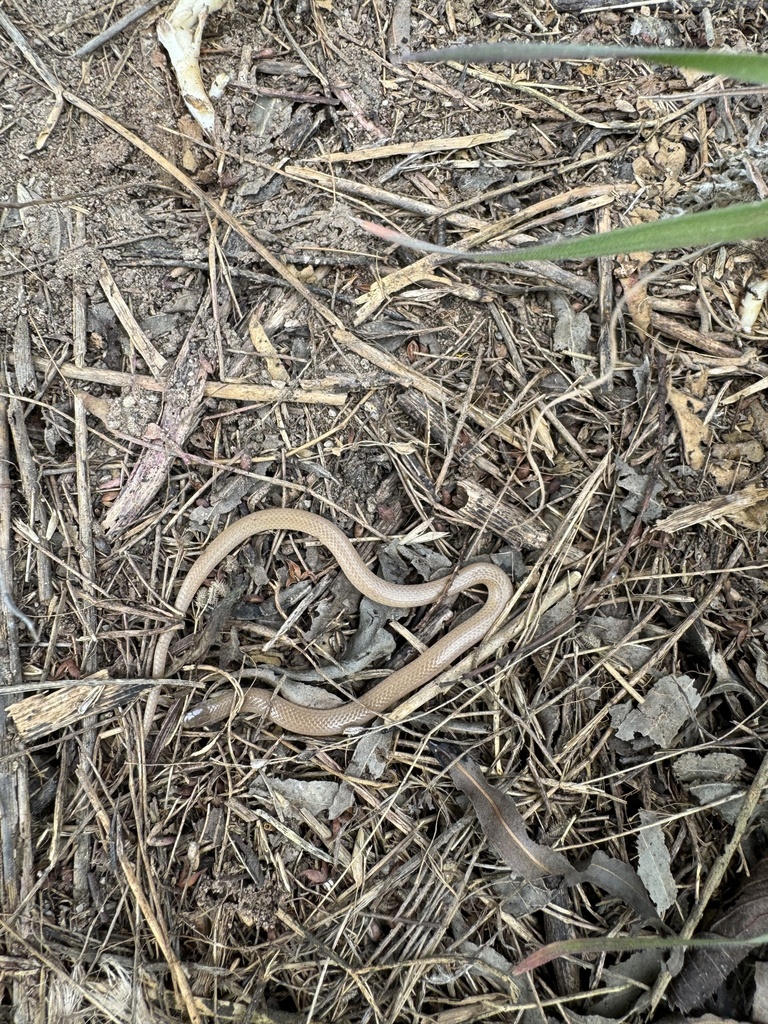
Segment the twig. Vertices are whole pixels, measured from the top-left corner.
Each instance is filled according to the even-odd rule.
[[[79,48],[72,55],[73,59],[87,56],[102,46],[118,34],[158,6],[163,0],[148,0],[148,2],[128,13]]]
[[[11,536],[12,510],[12,487],[9,470],[11,464],[9,424],[9,407],[8,390],[4,367],[0,367],[0,651],[6,652],[8,663],[5,669],[11,679],[20,675],[21,665],[18,649],[18,639],[14,620],[21,621],[36,641],[40,638],[36,626],[17,606],[13,596],[13,570]]]
[[[329,87],[328,80],[303,51],[287,26],[282,13],[281,0],[273,0],[273,10],[277,21],[287,40],[299,59],[310,72],[323,86],[327,91]]]
[[[347,400],[347,391],[334,391],[337,383],[333,378],[327,381],[319,380],[300,382],[298,387],[282,388],[244,383],[207,381],[204,387],[204,397],[209,398],[257,403],[284,402],[302,404],[319,404],[335,406],[344,406]],[[55,372],[67,379],[129,389],[138,388],[158,393],[165,393],[167,383],[145,375],[109,370],[99,367],[79,367],[72,363],[55,363]],[[36,368],[45,371],[50,370],[51,360],[35,356],[32,361]],[[301,390],[302,385],[312,384],[309,390]]]

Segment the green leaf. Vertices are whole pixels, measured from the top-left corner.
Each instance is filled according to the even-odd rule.
[[[768,54],[732,53],[717,51],[660,49],[636,47],[598,46],[566,44],[487,43],[452,47],[405,55],[407,62],[430,62],[453,61],[482,63],[557,60],[638,59],[649,63],[694,69],[710,74],[726,76],[749,84],[768,84]]]
[[[369,222],[363,222],[366,228],[385,240],[425,252],[433,252],[451,257],[486,262],[515,262],[536,259],[583,259],[641,251],[654,252],[693,247],[698,247],[768,237],[768,200],[755,203],[740,204],[693,214],[685,214],[650,223],[616,229],[602,234],[583,236],[542,244],[492,252],[464,252],[423,242],[385,228],[377,228]]]

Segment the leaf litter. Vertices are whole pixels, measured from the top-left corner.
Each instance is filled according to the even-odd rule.
[[[103,11],[82,0],[0,10],[4,110],[0,213],[3,378],[0,384],[0,662],[2,669],[0,828],[2,1003],[24,1020],[56,1007],[110,1021],[136,1018],[441,1022],[565,1018],[662,1020],[672,1002],[748,1016],[766,984],[754,952],[689,961],[672,990],[660,964],[674,955],[642,944],[707,934],[755,937],[764,893],[743,883],[758,871],[766,824],[760,781],[765,740],[765,639],[766,311],[744,298],[766,274],[762,245],[502,267],[411,253],[360,228],[369,219],[460,252],[655,222],[720,197],[764,199],[763,107],[758,94],[634,61],[459,66],[402,62],[403,54],[497,31],[478,5],[446,4],[444,26],[415,5],[212,3],[190,31],[200,84],[231,79],[223,94],[212,89],[203,130],[191,117],[156,32],[159,9]],[[179,726],[183,705],[213,690],[294,674],[349,700],[435,638],[473,601],[381,622],[344,592],[323,549],[294,538],[264,538],[221,567],[183,630],[167,614],[180,580],[200,547],[234,516],[272,504],[304,505],[337,521],[373,566],[386,537],[411,581],[490,554],[515,576],[516,594],[507,624],[477,653],[364,734],[312,743],[244,718],[194,733]],[[755,7],[679,5],[655,21],[634,10],[538,0],[505,10],[504,32],[610,44],[704,37],[734,49],[760,49],[763,31]],[[178,672],[162,686],[159,718],[141,730],[157,633],[175,625]],[[512,972],[552,943],[577,941],[565,956],[522,977]],[[429,742],[449,743],[454,774],[437,761]]]

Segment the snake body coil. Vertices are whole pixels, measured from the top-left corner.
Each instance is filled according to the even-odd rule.
[[[204,549],[187,574],[176,597],[175,608],[181,615],[186,612],[195,594],[214,568],[233,550],[254,535],[272,531],[292,530],[311,535],[329,548],[348,580],[364,595],[377,602],[391,607],[412,608],[460,593],[477,585],[486,586],[488,593],[487,600],[480,610],[464,623],[436,642],[412,662],[388,676],[356,700],[328,709],[307,708],[275,695],[271,691],[254,687],[245,691],[239,711],[263,716],[295,734],[306,736],[334,736],[353,726],[363,725],[432,679],[486,636],[503,613],[512,595],[511,581],[502,570],[489,562],[470,563],[450,577],[413,585],[394,584],[380,578],[369,570],[346,535],[327,519],[303,510],[277,508],[258,511],[233,523]],[[200,726],[210,724],[228,717],[236,706],[236,694],[228,693],[207,700],[188,711],[184,718],[184,725]],[[162,678],[173,633],[169,632],[160,636],[154,654],[153,677]]]

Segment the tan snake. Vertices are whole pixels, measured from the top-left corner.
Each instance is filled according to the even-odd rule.
[[[195,594],[214,568],[232,551],[252,536],[269,531],[292,530],[311,535],[331,550],[344,574],[357,590],[374,601],[391,607],[410,608],[431,603],[442,597],[450,597],[477,585],[486,586],[488,593],[487,600],[480,610],[464,623],[437,641],[412,662],[383,679],[358,699],[329,709],[303,707],[263,689],[251,688],[245,691],[237,711],[261,715],[295,734],[307,736],[334,736],[350,727],[364,724],[432,679],[486,636],[503,613],[512,596],[512,584],[505,572],[490,562],[479,562],[466,565],[451,576],[415,585],[394,584],[378,577],[369,570],[346,535],[327,519],[303,510],[277,508],[258,511],[234,522],[204,549],[183,580],[174,607],[181,614],[186,612]],[[185,725],[207,725],[228,717],[236,707],[237,698],[234,693],[227,693],[202,702],[187,712],[183,720]],[[169,632],[160,636],[153,659],[153,677],[162,678],[173,634]]]

